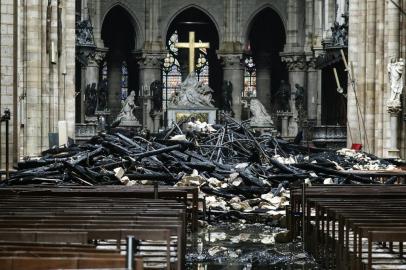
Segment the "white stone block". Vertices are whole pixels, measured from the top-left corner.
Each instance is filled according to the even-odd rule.
[[[58,121],[58,129],[59,145],[67,145],[68,141],[67,123],[66,121]]]

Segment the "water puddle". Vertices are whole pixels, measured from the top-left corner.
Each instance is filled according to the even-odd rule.
[[[187,264],[187,269],[192,270],[233,269],[239,270],[260,269],[276,269],[280,270],[301,269],[320,269],[312,258],[303,252],[301,243],[275,243],[275,235],[284,230],[282,229],[261,224],[224,223],[213,225],[202,229],[192,237],[188,247],[186,260]]]

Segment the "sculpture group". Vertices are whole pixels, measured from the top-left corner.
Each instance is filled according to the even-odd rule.
[[[203,82],[199,82],[194,72],[191,72],[185,80],[185,81],[181,83],[179,91],[173,93],[170,101],[172,106],[189,107],[210,107],[214,108],[213,100],[212,96],[213,90],[207,85],[203,84]]]

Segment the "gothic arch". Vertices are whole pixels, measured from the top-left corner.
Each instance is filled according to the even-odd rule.
[[[135,46],[135,50],[141,48],[144,42],[144,34],[142,30],[141,32],[140,22],[137,17],[127,5],[121,1],[112,1],[109,6],[104,13],[102,17],[100,29],[102,30],[106,18],[111,11],[115,8],[119,7],[126,11],[128,14],[134,30],[135,34],[135,38],[134,42]]]
[[[165,38],[163,38],[163,46],[165,47],[166,45],[166,37],[170,27],[172,23],[176,18],[179,15],[183,12],[191,8],[195,8],[199,10],[209,17],[212,22],[216,28],[219,39],[219,44],[221,44],[221,39],[222,35],[221,34],[219,25],[217,21],[213,15],[206,9],[196,4],[190,4],[178,9],[177,9],[175,13],[168,17],[169,19],[165,22],[165,27],[161,36]]]
[[[270,3],[268,3],[259,7],[250,15],[245,23],[244,28],[244,46],[246,46],[252,29],[253,23],[258,14],[267,9],[270,9],[274,11],[279,17],[284,27],[285,37],[287,37],[287,20],[286,16],[283,16],[283,14],[281,10],[276,6]]]

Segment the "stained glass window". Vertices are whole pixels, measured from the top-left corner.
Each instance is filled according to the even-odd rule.
[[[180,65],[177,58],[178,56],[178,48],[175,47],[175,45],[178,41],[178,34],[176,30],[172,35],[168,41],[167,45],[168,53],[165,61],[168,62],[164,64],[163,71],[163,82],[165,87],[165,91],[163,91],[163,107],[166,111],[166,97],[169,101],[171,97],[180,86],[182,79],[180,68]]]
[[[108,72],[107,61],[104,61],[102,66],[101,79],[103,81],[108,79]]]
[[[208,85],[209,83],[209,63],[207,59],[207,50],[204,48],[200,49],[199,50],[199,57],[197,61],[196,70],[197,75],[200,82],[203,82],[203,84]],[[200,39],[199,42],[201,42]]]
[[[124,60],[122,63],[121,70],[121,100],[125,100],[127,98],[128,94],[128,69],[127,64]]]
[[[252,57],[247,57],[245,60],[245,64],[244,85],[244,90],[242,94],[243,97],[256,97],[256,67],[254,61]]]

